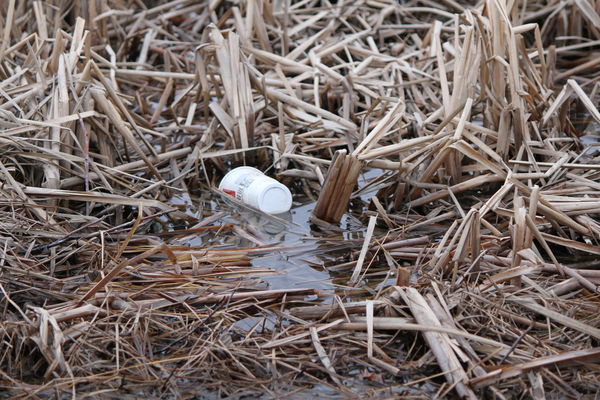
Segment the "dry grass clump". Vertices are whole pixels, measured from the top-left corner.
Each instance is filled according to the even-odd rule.
[[[600,14],[594,2],[416,1],[371,0],[350,2],[254,0],[244,2],[175,0],[7,1],[0,3],[0,214],[1,396],[16,398],[118,397],[185,398],[308,396],[319,391],[331,396],[505,398],[576,398],[597,394],[600,323],[598,319],[600,177],[595,133],[599,123]],[[304,252],[305,247],[274,242],[252,224],[241,224],[235,207],[222,203],[214,185],[225,171],[245,163],[271,172],[315,205],[311,239],[334,283],[329,291],[306,287],[269,288],[271,269],[256,267],[259,256]],[[361,240],[350,240],[338,222],[345,217],[366,225]],[[368,169],[378,175],[356,191],[357,179]],[[355,211],[370,190],[368,209],[348,217],[349,202]],[[291,231],[297,226],[266,216]]]

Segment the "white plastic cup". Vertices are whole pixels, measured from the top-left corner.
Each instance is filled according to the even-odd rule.
[[[219,185],[219,189],[243,202],[268,214],[279,214],[284,213],[290,210],[292,203],[292,196],[290,191],[287,187],[276,180],[265,175],[257,168],[243,166],[233,169],[224,176]]]

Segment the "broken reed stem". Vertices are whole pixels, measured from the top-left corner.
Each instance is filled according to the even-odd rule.
[[[312,215],[322,220],[336,224],[339,223],[343,215],[347,210],[351,194],[356,186],[358,178],[363,168],[363,163],[356,156],[346,154],[346,150],[338,150],[335,154],[328,172],[322,189]]]

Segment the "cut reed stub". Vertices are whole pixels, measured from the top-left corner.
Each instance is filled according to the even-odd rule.
[[[317,218],[335,224],[339,223],[344,213],[346,212],[351,195],[357,183],[358,178],[363,166],[363,162],[358,159],[355,155],[348,155],[346,150],[338,150],[335,154],[332,163],[325,180],[323,187],[312,215]]]

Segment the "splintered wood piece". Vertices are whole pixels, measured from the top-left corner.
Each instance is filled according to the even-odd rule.
[[[349,155],[343,150],[339,150],[335,154],[328,172],[316,205],[312,213],[313,216],[319,219],[336,224],[339,223],[343,215],[347,210],[351,195],[357,183],[358,178],[362,170],[363,163],[353,155]]]

